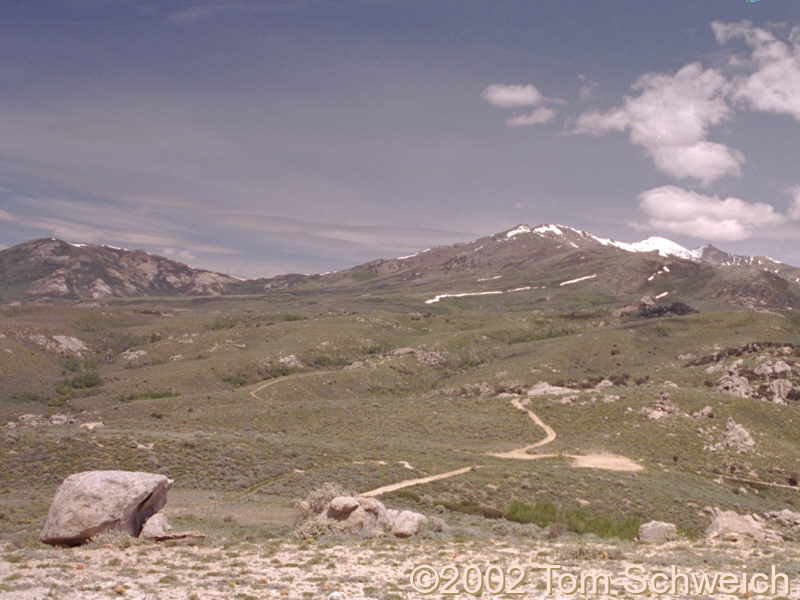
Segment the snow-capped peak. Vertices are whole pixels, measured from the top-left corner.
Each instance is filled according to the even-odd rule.
[[[669,239],[657,236],[652,236],[644,240],[632,243],[620,242],[609,239],[601,238],[594,236],[597,241],[604,245],[610,245],[621,249],[630,252],[644,253],[656,251],[661,257],[668,257],[672,256],[689,260],[696,260],[700,258],[700,253],[696,250],[692,251]]]
[[[515,228],[506,232],[506,238],[512,238],[520,234],[526,233],[530,233],[531,231],[530,227],[524,224],[521,224]]]
[[[563,235],[563,231],[557,225],[549,224],[541,225],[535,228],[533,231],[540,234],[549,232],[558,235]]]

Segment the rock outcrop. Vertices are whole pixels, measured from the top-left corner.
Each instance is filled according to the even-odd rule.
[[[752,397],[753,391],[747,378],[739,375],[731,374],[727,374],[720,378],[717,384],[717,391],[739,397],[746,398]]]
[[[379,501],[373,498],[361,497],[339,496],[331,500],[323,512],[327,518],[340,522],[343,533],[372,537],[380,536],[387,532],[397,537],[410,537],[418,534],[423,531],[428,521],[424,515],[411,511],[399,511],[392,509],[388,509]]]
[[[638,539],[643,542],[662,543],[676,539],[678,537],[676,525],[670,523],[653,520],[640,526],[639,530]]]
[[[779,404],[785,404],[789,394],[793,388],[792,382],[786,379],[775,379],[769,383],[768,387],[773,396],[772,401]]]
[[[65,479],[57,490],[40,536],[41,541],[52,545],[65,546],[80,545],[99,533],[110,530],[124,532],[132,536],[138,536],[145,522],[166,504],[168,491],[173,482],[163,475],[141,472],[115,471],[89,471],[71,475]]]
[[[671,402],[669,395],[667,393],[663,393],[660,399],[646,407],[642,408],[641,413],[647,418],[657,420],[673,415],[679,415],[683,414],[677,406]]]
[[[721,539],[738,541],[744,539],[748,539],[756,541],[778,541],[782,539],[780,535],[766,528],[751,515],[740,515],[732,511],[719,511],[705,532],[705,539]]]
[[[723,443],[725,447],[734,449],[740,452],[745,452],[751,449],[755,446],[755,442],[748,430],[741,425],[735,422],[731,417],[726,422],[725,431],[723,435]]]

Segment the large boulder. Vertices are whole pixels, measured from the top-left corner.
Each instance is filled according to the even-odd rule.
[[[705,533],[705,539],[713,539],[717,538],[738,541],[744,539],[750,539],[756,541],[780,541],[781,537],[776,533],[765,528],[750,515],[740,515],[732,511],[720,511],[714,518]]]
[[[382,535],[386,516],[386,508],[381,502],[372,498],[360,497],[356,498],[346,497],[338,497],[331,500],[326,511],[326,517],[342,522],[342,532],[370,537]]]
[[[419,534],[424,528],[427,522],[427,517],[419,513],[405,510],[399,513],[393,521],[391,529],[392,534],[400,538],[410,537]]]
[[[676,525],[671,523],[656,521],[655,520],[641,525],[639,529],[638,538],[640,541],[657,543],[662,543],[676,539],[678,534]]]
[[[115,471],[89,471],[71,475],[62,482],[56,493],[40,536],[41,541],[52,545],[67,546],[80,545],[99,533],[110,530],[123,532],[138,537],[146,520],[160,510],[167,503],[167,493],[173,482],[163,475],[141,472]]]
[[[388,532],[398,537],[408,537],[419,534],[425,527],[428,520],[424,515],[411,511],[398,511],[394,509],[388,509],[379,501],[373,498],[361,497],[340,496],[332,499],[324,511],[325,516],[330,519],[338,521],[342,524],[342,531],[351,534],[356,534],[368,537],[376,537]]]

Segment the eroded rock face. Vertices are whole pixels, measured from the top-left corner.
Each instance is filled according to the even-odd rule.
[[[657,543],[662,543],[676,539],[678,537],[676,525],[671,523],[656,521],[651,521],[640,526],[639,530],[638,539],[641,541]]]
[[[137,537],[148,518],[157,513],[167,503],[167,493],[173,482],[163,475],[141,472],[117,471],[89,471],[71,475],[62,482],[56,493],[40,536],[40,540],[51,545],[72,546],[83,544],[96,534],[106,531],[120,531]]]

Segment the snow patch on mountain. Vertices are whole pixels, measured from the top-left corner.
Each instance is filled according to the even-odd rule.
[[[608,245],[616,247],[629,252],[643,253],[656,252],[663,257],[676,257],[688,260],[697,260],[701,257],[699,252],[690,250],[666,238],[656,236],[652,236],[644,240],[633,243],[619,242],[612,240],[603,238],[595,237],[597,241],[604,245]]]
[[[569,285],[583,281],[593,279],[597,277],[597,273],[589,275],[570,280],[559,283],[559,286],[564,286]]]
[[[503,294],[503,291],[495,290],[497,291],[470,292],[450,294],[450,293],[439,294],[432,298],[424,301],[426,304],[430,304],[437,303],[442,299],[450,297],[457,298],[475,296],[490,295],[494,295]]]

